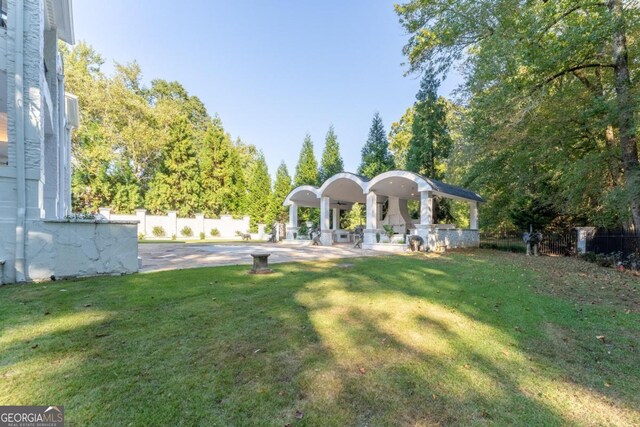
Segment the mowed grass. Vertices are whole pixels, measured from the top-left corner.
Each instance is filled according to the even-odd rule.
[[[478,249],[441,256],[409,255],[346,260],[329,263],[275,264],[276,274],[263,276],[247,275],[247,267],[221,267],[4,287],[0,289],[0,405],[64,405],[68,425],[343,426],[507,425],[640,425],[640,279],[573,259],[532,257]]]

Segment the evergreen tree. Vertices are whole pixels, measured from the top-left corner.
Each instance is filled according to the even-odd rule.
[[[209,216],[217,216],[224,213],[243,214],[244,202],[246,195],[245,181],[238,151],[229,137],[218,122],[214,121],[208,127],[202,139],[199,155],[202,191],[202,212]]]
[[[392,123],[389,133],[389,147],[394,157],[396,169],[406,170],[407,156],[412,135],[413,121],[414,123],[415,106],[412,106],[408,108],[398,122]]]
[[[409,144],[406,165],[407,169],[434,179],[443,179],[447,161],[452,145],[452,140],[449,134],[447,123],[446,101],[442,98],[438,98],[437,91],[439,84],[432,72],[428,71],[424,74],[421,84],[420,90],[416,96],[417,100],[414,106],[414,115],[412,127],[412,134]]]
[[[296,168],[296,172],[294,180],[296,187],[303,185],[309,185],[318,186],[318,164],[314,154],[313,145],[310,135],[306,134]]]
[[[328,178],[336,174],[344,171],[344,167],[343,160],[340,154],[340,147],[332,124],[326,134],[325,145],[322,157],[319,173],[319,179],[320,183],[324,183]]]
[[[258,223],[271,224],[273,220],[271,213],[272,200],[271,181],[264,155],[258,151],[248,182],[248,201],[247,212],[250,216],[250,226],[252,231],[256,231]]]
[[[197,160],[190,136],[189,124],[185,116],[178,116],[170,130],[170,142],[164,149],[160,169],[151,182],[149,191],[146,196],[146,206],[153,213],[164,213],[169,210],[177,210],[179,216],[190,216],[200,210],[200,195],[201,191],[199,170]]]
[[[374,115],[368,138],[362,150],[362,160],[358,170],[358,173],[367,177],[371,178],[379,174],[394,169],[394,161],[389,149],[389,145],[383,123],[379,113],[376,112]]]
[[[278,168],[275,181],[271,209],[271,216],[275,221],[284,222],[288,219],[288,208],[283,206],[284,201],[292,189],[292,182],[286,165],[283,161]]]

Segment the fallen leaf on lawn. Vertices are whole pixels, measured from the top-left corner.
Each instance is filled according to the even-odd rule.
[[[470,369],[470,365],[466,364],[464,366],[465,369]]]
[[[285,394],[286,393],[282,390],[277,394],[280,396],[284,396]]]
[[[48,315],[51,313],[48,311],[44,313],[44,315]]]
[[[90,307],[93,305],[91,304],[85,304],[84,307]]]
[[[502,352],[503,355],[508,356],[509,356],[509,352],[504,350]]]
[[[605,337],[604,335],[600,335],[595,337],[597,338],[597,339],[603,343],[605,343]]]
[[[437,395],[433,394],[432,395],[433,400],[436,400],[436,396]]]
[[[611,387],[611,385],[612,384],[608,383],[603,384],[606,386],[604,387]]]
[[[100,338],[105,337],[110,335],[111,334],[103,333],[99,333],[95,335],[96,338]]]
[[[38,347],[38,344],[36,344],[31,347],[33,349],[34,349]]]
[[[304,415],[300,410],[296,410],[295,415],[296,418],[298,419],[302,419]]]
[[[360,369],[359,367],[359,371],[361,374],[365,374],[366,372],[365,368],[361,367]]]

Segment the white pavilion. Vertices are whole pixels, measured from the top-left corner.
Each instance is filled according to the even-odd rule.
[[[478,222],[478,203],[484,202],[483,198],[475,192],[432,179],[407,171],[394,170],[380,174],[370,179],[348,172],[339,173],[329,178],[319,187],[306,185],[295,188],[286,198],[284,204],[290,208],[289,222],[287,226],[287,241],[299,239],[298,214],[298,207],[307,207],[320,208],[320,242],[324,245],[350,241],[349,233],[340,229],[339,219],[341,210],[350,210],[354,203],[366,204],[366,220],[363,248],[386,250],[392,246],[379,242],[379,235],[384,234],[383,225],[390,225],[399,236],[410,235],[420,235],[425,241],[424,250],[433,250],[444,248],[477,247],[479,243]],[[469,228],[461,229],[452,224],[434,224],[433,217],[434,197],[438,196],[468,203],[470,207]],[[410,200],[420,201],[420,219],[412,219],[409,213],[408,204]],[[383,214],[383,205],[387,211]]]

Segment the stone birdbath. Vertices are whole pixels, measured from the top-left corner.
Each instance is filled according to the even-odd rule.
[[[252,253],[251,255],[253,258],[253,266],[249,273],[254,274],[269,274],[273,272],[268,266],[268,257],[272,254],[268,253]]]

